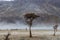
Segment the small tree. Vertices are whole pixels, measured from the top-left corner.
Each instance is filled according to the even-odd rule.
[[[29,29],[30,37],[32,37],[31,29],[32,23],[35,18],[40,17],[38,16],[33,13],[28,13],[24,15],[24,19],[25,18],[28,25],[29,25]]]
[[[59,17],[55,16],[55,25],[53,26],[54,32],[53,36],[55,36],[56,32],[57,32],[58,24],[58,18]]]
[[[55,36],[58,26],[57,24],[52,28],[54,29],[54,33],[53,36]]]

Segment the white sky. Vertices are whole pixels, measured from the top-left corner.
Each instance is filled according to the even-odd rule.
[[[1,1],[14,1],[12,0],[0,0]]]

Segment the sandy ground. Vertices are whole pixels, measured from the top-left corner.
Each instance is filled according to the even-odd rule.
[[[29,31],[27,30],[9,30],[11,31],[3,30],[5,31],[0,31],[0,40],[4,40],[5,36],[9,33],[8,32],[12,35],[10,35],[10,40],[60,40],[60,31],[58,31],[56,32],[56,36],[53,36],[53,31],[49,30],[32,30],[32,32],[33,38],[29,38]]]
[[[27,30],[9,30],[11,31],[3,30],[5,31],[0,31],[0,35],[5,35],[9,33],[12,35],[20,35],[21,33],[22,37],[24,35],[29,35],[29,31]],[[51,35],[55,32],[52,30],[32,30],[32,34],[36,36],[41,35]],[[60,35],[60,31],[58,31],[57,30],[56,35]]]

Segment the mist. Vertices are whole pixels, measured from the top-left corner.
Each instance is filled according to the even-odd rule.
[[[29,28],[28,24],[25,24],[18,21],[14,22],[16,23],[10,23],[4,22],[0,22],[0,29],[2,30],[4,30],[9,29],[7,30],[14,29],[27,29],[25,28],[29,29]],[[40,23],[36,24],[33,23],[32,28],[32,30],[43,30],[41,29],[46,30],[53,30],[53,26],[55,26],[53,24],[55,23],[51,24],[49,23],[45,24],[43,23],[38,24]],[[60,25],[59,24],[58,31],[60,29]]]

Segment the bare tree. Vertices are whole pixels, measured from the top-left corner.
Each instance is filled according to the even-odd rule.
[[[53,36],[55,36],[57,31],[58,26],[57,23],[54,27],[53,25],[54,32]]]
[[[37,15],[34,14],[36,13],[28,13],[24,15],[24,19],[25,18],[28,25],[29,25],[29,29],[30,37],[32,37],[31,29],[32,23],[35,18],[40,17]]]
[[[11,40],[9,38],[10,34],[9,32],[6,36],[5,40]]]

